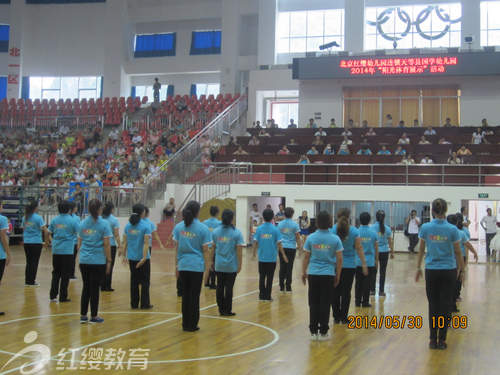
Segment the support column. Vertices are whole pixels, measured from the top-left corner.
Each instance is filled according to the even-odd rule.
[[[365,0],[349,0],[345,2],[345,14],[344,18],[345,28],[345,46],[341,46],[346,51],[350,51],[354,53],[359,53],[363,52],[364,48],[365,18]]]
[[[228,93],[232,94],[239,90],[239,81],[240,73],[238,67],[238,62],[241,38],[241,16],[239,10],[239,2],[232,0],[222,0],[222,8],[221,27],[222,31],[221,40],[221,60],[220,87],[220,93],[224,94]]]
[[[7,76],[7,100],[12,98],[16,99],[21,97],[22,76],[23,36],[24,24],[25,16],[24,18],[26,4],[25,0],[12,0],[10,6],[10,24],[9,47],[7,62],[8,63]]]
[[[475,35],[471,48],[475,49],[479,49],[481,46],[480,18],[480,1],[474,0],[462,0],[462,24],[461,47],[464,50],[468,50],[469,44],[464,41],[465,37],[471,35]]]
[[[259,0],[258,35],[258,65],[274,65],[276,59],[275,55],[276,47],[275,49],[276,41],[276,27],[278,11],[277,8],[277,0]]]

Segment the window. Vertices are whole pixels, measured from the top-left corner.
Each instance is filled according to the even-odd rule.
[[[366,7],[365,50],[404,48],[402,49],[419,48],[456,47],[461,46],[461,3],[452,3],[450,4],[422,5],[391,7]]]
[[[32,99],[79,99],[95,99],[101,97],[101,87],[102,77],[29,77],[29,98]]]
[[[481,37],[481,46],[500,46],[500,20],[498,16],[500,13],[500,1],[485,1],[480,3],[480,9],[481,15],[480,19]]]
[[[213,31],[194,31],[192,34],[192,39],[191,46],[190,55],[221,54],[221,30],[215,30]]]
[[[152,57],[175,56],[176,52],[176,33],[164,33],[160,34],[148,34],[136,35],[135,43],[134,56],[135,58]]]
[[[3,52],[8,52],[9,42],[9,40],[10,26],[5,24],[0,24],[0,53]]]
[[[299,123],[298,122],[298,100],[291,101],[290,100],[286,101],[271,101],[271,114],[270,118],[274,119],[276,124],[281,128],[287,128],[290,123],[290,119],[293,119],[295,124]]]
[[[66,4],[85,3],[104,3],[107,1],[105,0],[26,0],[26,4]]]
[[[319,51],[319,46],[328,43],[335,41],[340,45],[340,50],[344,49],[344,9],[303,12],[285,12],[279,13],[277,35],[278,33],[278,53],[294,53],[314,51]]]
[[[202,94],[207,96],[212,95],[216,96],[219,94],[220,90],[220,84],[212,83],[214,84],[196,84],[196,94],[199,98]]]

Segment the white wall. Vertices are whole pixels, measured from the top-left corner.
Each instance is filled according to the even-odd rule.
[[[343,120],[342,86],[339,82],[333,81],[315,81],[300,81],[299,90],[299,118],[298,127],[305,127],[308,123],[310,118],[315,118],[315,123],[319,126],[329,127],[331,117],[335,118],[337,126],[342,126]],[[321,112],[321,115],[314,115]],[[321,116],[321,120],[316,118]]]

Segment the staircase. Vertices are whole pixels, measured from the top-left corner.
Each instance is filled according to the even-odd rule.
[[[159,236],[161,241],[165,246],[166,248],[171,249],[174,247],[174,243],[171,237],[175,224],[174,220],[167,220],[157,224],[157,232]],[[153,240],[152,244],[153,250],[157,250],[161,248],[153,236]]]

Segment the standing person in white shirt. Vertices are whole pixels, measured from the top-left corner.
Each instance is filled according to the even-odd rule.
[[[408,249],[411,253],[415,253],[415,250],[414,250],[416,246],[419,242],[419,236],[418,238],[419,231],[419,227],[421,223],[420,219],[417,215],[417,214],[416,210],[412,210],[409,216],[405,219],[406,224],[408,227],[409,241],[409,245]]]
[[[486,248],[487,256],[491,255],[490,254],[490,243],[493,237],[495,236],[496,232],[496,217],[492,215],[492,210],[491,208],[487,208],[487,215],[486,215],[481,219],[480,223],[483,229],[485,230],[486,234]]]

